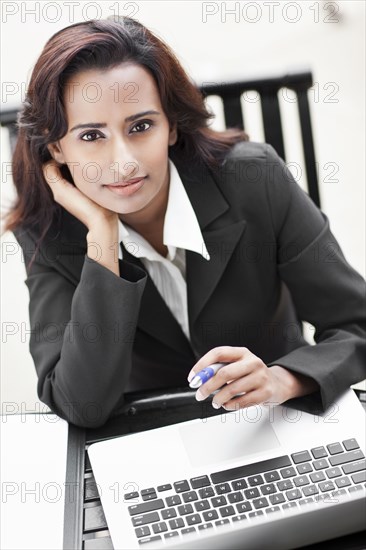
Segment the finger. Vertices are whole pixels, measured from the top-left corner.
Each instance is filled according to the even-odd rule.
[[[262,404],[268,399],[270,398],[270,391],[266,389],[260,388],[261,389],[256,389],[234,399],[232,399],[222,405],[225,410],[236,410]]]
[[[232,382],[224,386],[221,391],[217,392],[213,399],[212,404],[214,408],[219,408],[224,405],[234,400],[237,395],[245,393],[246,394],[250,392],[260,388],[260,382],[257,377],[255,372],[250,374]]]
[[[188,376],[188,381],[190,381],[196,373],[197,374],[201,370],[210,365],[217,362],[232,362],[242,358],[245,353],[250,353],[248,349],[244,347],[221,346],[212,349],[203,356],[194,366],[191,370]]]
[[[199,400],[205,399],[212,393],[218,389],[229,384],[234,380],[240,379],[249,375],[253,371],[255,364],[252,358],[247,358],[249,359],[234,362],[224,366],[210,379],[208,381],[201,385],[197,392],[196,397]]]
[[[59,181],[63,179],[60,173],[60,165],[53,160],[44,164],[43,168],[42,168],[44,176],[46,180],[51,186]]]

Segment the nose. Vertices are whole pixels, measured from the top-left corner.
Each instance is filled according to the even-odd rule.
[[[139,174],[139,165],[134,157],[130,147],[129,148],[122,136],[119,136],[114,139],[113,148],[113,154],[109,168],[113,174],[112,178],[114,183],[121,182],[131,179]]]

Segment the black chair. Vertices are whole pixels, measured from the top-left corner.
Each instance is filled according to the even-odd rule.
[[[210,84],[198,86],[205,98],[213,95],[221,97],[223,102],[225,123],[227,127],[245,128],[243,112],[241,106],[241,97],[244,92],[254,90],[260,95],[265,141],[273,146],[282,159],[286,161],[282,126],[278,95],[281,88],[288,88],[296,93],[298,107],[306,174],[308,183],[308,194],[316,205],[320,208],[320,199],[310,112],[307,92],[313,85],[312,72],[302,72],[255,80],[216,84]],[[8,129],[11,148],[13,151],[17,137],[17,129],[15,124],[17,119],[17,109],[13,109],[0,112],[0,124]]]

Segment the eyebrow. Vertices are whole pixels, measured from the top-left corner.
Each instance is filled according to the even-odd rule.
[[[72,132],[78,129],[83,129],[92,127],[97,129],[102,128],[104,128],[108,125],[105,123],[101,123],[89,122],[91,123],[87,123],[79,124],[73,127],[69,132]],[[125,122],[131,122],[143,116],[150,115],[158,115],[162,114],[155,110],[148,110],[132,115],[128,116],[130,117],[125,118]]]

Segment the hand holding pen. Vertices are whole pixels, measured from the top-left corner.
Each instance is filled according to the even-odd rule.
[[[233,410],[267,402],[273,404],[280,404],[289,399],[315,391],[319,388],[314,381],[305,377],[299,378],[283,367],[276,365],[269,367],[258,357],[244,347],[221,346],[212,349],[199,360],[189,373],[188,380],[190,387],[197,388],[196,397],[198,401],[206,399],[209,395],[218,390],[212,402],[214,409],[222,406],[227,410]]]

